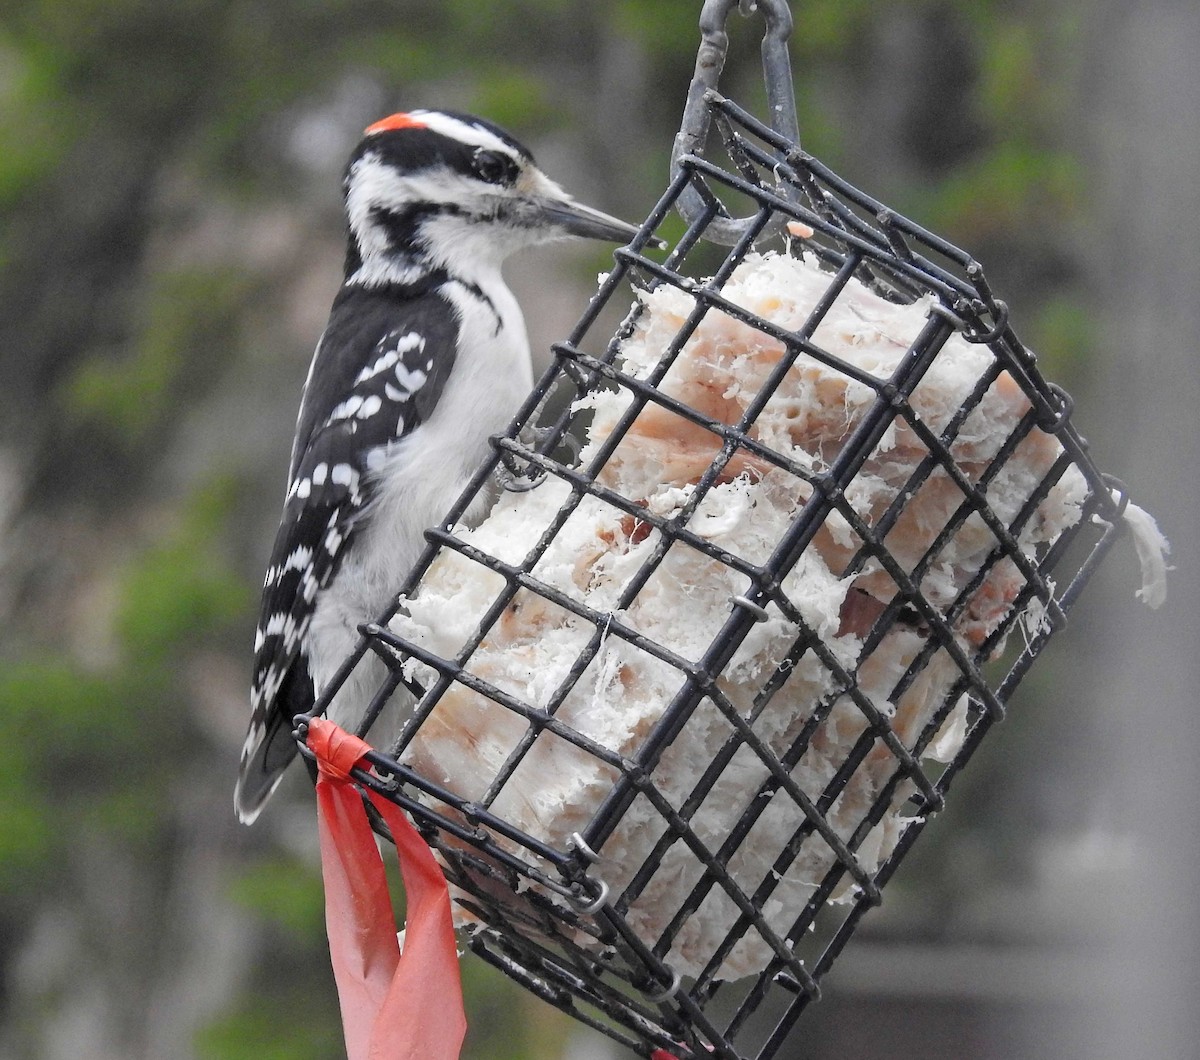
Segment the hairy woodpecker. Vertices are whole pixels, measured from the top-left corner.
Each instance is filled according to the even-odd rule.
[[[308,711],[357,642],[359,625],[379,617],[424,548],[423,530],[437,524],[485,457],[488,437],[504,428],[533,384],[528,343],[521,311],[501,275],[501,262],[514,250],[567,234],[624,243],[637,232],[632,226],[576,202],[536,167],[529,151],[491,122],[459,113],[421,110],[393,115],[370,126],[352,155],[343,182],[349,241],[343,282],[314,355],[302,396],[282,518],[265,578],[255,646],[251,716],[235,797],[237,813],[246,824],[255,819],[297,750],[291,734],[294,715]],[[332,699],[329,717],[350,728],[360,722],[380,679],[379,662],[368,655]]]

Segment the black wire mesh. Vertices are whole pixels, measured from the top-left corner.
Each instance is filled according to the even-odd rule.
[[[871,907],[1020,680],[1055,631],[1122,527],[1123,488],[1097,471],[1071,421],[1068,395],[1044,380],[972,258],[860,192],[726,99],[709,100],[730,165],[685,156],[671,186],[610,274],[513,424],[431,542],[401,597],[411,602],[370,627],[343,677],[367,655],[387,665],[363,732],[387,712],[408,718],[393,743],[376,751],[359,780],[409,811],[441,859],[469,920],[468,948],[541,997],[643,1055],[768,1059],[777,1051],[866,910]],[[718,312],[774,342],[779,352],[746,405],[726,417],[690,405],[669,382],[705,319]],[[648,635],[630,611],[680,549],[702,570],[730,571],[746,588],[729,595],[720,627],[696,653]],[[808,363],[871,393],[864,410],[816,460],[763,438],[760,416]],[[828,351],[817,341],[821,322],[856,283],[896,305],[928,304],[922,327],[887,374],[875,374]],[[613,643],[675,676],[674,685],[639,734],[607,740],[569,704],[591,693]],[[646,415],[671,418],[679,438],[708,440],[703,460],[670,512],[623,491],[607,470],[622,446],[636,445]],[[726,296],[730,281],[780,228],[783,253],[821,262],[825,288],[799,327],[785,328]],[[604,607],[546,576],[546,555],[585,505],[601,506],[620,529],[613,548],[638,558]],[[700,525],[714,490],[771,476],[787,477],[799,499],[769,554],[752,557],[727,549]],[[536,698],[495,675],[485,656],[532,605],[575,632],[570,653]],[[493,586],[462,639],[443,651],[404,623],[448,556]],[[557,490],[546,521],[521,548],[488,550],[456,524],[499,474],[512,491]],[[960,407],[935,425],[919,411],[919,389],[953,338],[989,353]],[[794,585],[806,557],[821,551],[847,585],[839,629],[820,628],[797,600]],[[655,363],[636,371],[625,358],[648,313],[645,291],[680,291],[690,308]],[[507,808],[558,778],[546,762],[573,763],[590,777],[586,801],[537,828]],[[428,745],[450,716],[461,721],[458,739],[504,741],[488,774],[449,775],[429,767]],[[993,453],[969,466],[960,458],[979,409],[1006,385],[1020,393],[1019,409]],[[915,452],[889,502],[863,511],[854,489],[899,430]],[[987,545],[948,597],[927,588],[959,534],[981,534]],[[649,248],[685,188],[698,189],[706,207],[659,262]],[[738,244],[716,262],[704,233],[731,198],[755,211]],[[787,633],[754,681],[728,679],[759,627]],[[915,556],[896,546],[930,491],[953,495],[940,524],[925,529]],[[1048,456],[1025,474],[1019,505],[998,508],[995,486],[1032,448]],[[1075,481],[1076,517],[1031,544],[1054,496]],[[594,434],[595,394],[619,395],[624,407],[607,435]],[[881,695],[871,671],[901,637],[908,645]],[[691,732],[706,731],[704,757],[688,760]],[[606,309],[634,305],[616,329],[605,327]],[[639,850],[636,864],[613,858]]]

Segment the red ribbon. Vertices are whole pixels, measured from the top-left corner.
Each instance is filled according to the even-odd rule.
[[[401,953],[381,854],[368,822],[360,791],[349,775],[371,746],[323,717],[310,721],[306,743],[317,758],[319,773],[316,787],[322,864],[326,896],[326,919],[332,964],[340,1002],[348,1060],[458,1060],[466,1028],[456,944],[446,881],[430,849],[398,806],[368,790],[367,794],[392,831],[407,899],[405,942]]]

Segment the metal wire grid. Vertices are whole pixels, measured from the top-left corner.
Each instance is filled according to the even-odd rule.
[[[457,658],[442,658],[388,628],[394,609],[373,625],[315,709],[319,713],[365,652],[377,654],[389,668],[360,734],[404,686],[417,703],[396,745],[369,755],[374,771],[356,777],[412,814],[480,924],[467,940],[471,950],[553,1004],[640,1053],[766,1060],[775,1054],[834,960],[966,763],[1120,531],[1124,489],[1098,471],[1071,422],[1069,397],[1044,380],[972,258],[862,193],[729,101],[709,92],[708,101],[731,164],[723,167],[696,155],[682,157],[675,179],[613,270],[494,452],[440,527],[428,532],[429,547],[402,592],[415,591],[438,553],[449,549],[502,576],[505,586]],[[914,742],[907,743],[788,598],[781,584],[832,512],[843,517],[861,543],[843,577],[878,563],[898,588],[864,637],[862,660],[898,625],[919,629],[927,640],[890,697],[897,701],[939,650],[953,659],[959,676]],[[676,669],[680,688],[634,755],[622,755],[578,732],[555,715],[609,636],[618,638]],[[715,421],[657,388],[705,314],[717,309],[781,341],[786,352],[737,424]],[[755,420],[800,354],[811,356],[875,390],[873,403],[827,468],[817,473],[752,437]],[[685,659],[618,618],[678,543],[745,575],[752,588],[730,600],[728,620],[700,659]],[[545,583],[532,572],[573,511],[590,495],[658,533],[656,545],[612,611],[601,612]],[[591,636],[548,703],[537,707],[487,682],[471,670],[471,656],[519,592],[534,594],[592,626]],[[526,729],[482,798],[472,800],[398,761],[444,695],[457,684],[519,717]],[[711,433],[720,449],[681,512],[666,519],[599,481],[597,476],[641,410],[653,404]],[[769,559],[757,564],[723,551],[688,526],[692,515],[737,453],[747,453],[812,485],[812,493]],[[566,740],[605,767],[614,781],[585,828],[558,846],[528,834],[491,807],[537,740]],[[829,268],[829,288],[801,329],[788,332],[726,300],[721,289],[753,246],[790,219],[813,230],[804,245]],[[934,295],[928,321],[892,376],[884,381],[825,353],[810,338],[853,275],[896,302]],[[516,490],[556,478],[569,486],[568,499],[521,563],[503,562],[462,539],[453,527],[498,473]],[[628,304],[631,289],[663,284],[688,292],[696,306],[652,373],[641,379],[622,368],[619,355],[642,310],[636,307],[607,339],[595,338],[606,306]],[[908,399],[953,333],[990,349],[994,359],[962,407],[939,434],[922,422]],[[1032,406],[986,469],[973,482],[955,463],[949,448],[972,411],[1003,371],[1017,381]],[[844,493],[888,428],[899,420],[915,433],[927,452],[892,505],[869,526]],[[751,711],[739,711],[716,681],[769,604],[778,608],[796,630],[788,657],[756,688]],[[915,568],[906,572],[884,542],[911,498],[934,472],[947,474],[963,495],[958,510]],[[936,608],[920,591],[922,576],[969,517],[982,518],[998,545],[950,607]],[[787,748],[771,748],[755,727],[797,661],[817,657],[834,681]],[[720,713],[729,735],[714,761],[696,763],[694,788],[675,806],[656,784],[656,764],[702,706]],[[717,850],[704,842],[691,824],[733,757],[746,748],[766,767],[768,777]],[[823,791],[811,798],[792,775],[838,696],[849,696],[866,720],[866,729]],[[1035,430],[1054,434],[1063,451],[1013,520],[1004,521],[988,506],[987,489],[1022,440]],[[683,843],[704,869],[658,937],[640,938],[627,915],[673,845]],[[662,836],[619,894],[611,892],[595,862],[635,799],[647,799],[661,820]],[[685,980],[664,960],[684,925],[714,889],[730,897],[739,915],[700,973]],[[1026,556],[1016,540],[1056,482],[1074,465],[1089,485],[1082,517],[1039,556]],[[791,799],[794,831],[757,887],[739,886],[728,865],[769,802]],[[996,563],[1008,559],[1025,583],[1002,622],[977,646],[956,637],[952,627]],[[762,909],[793,861],[812,842],[832,851],[832,866],[785,932],[768,924]],[[599,387],[618,388],[632,398],[627,412],[585,468],[571,458],[576,399]],[[828,812],[869,753],[885,747],[895,768],[848,839],[830,824]],[[712,248],[701,241],[731,194],[755,209],[740,238],[703,283],[684,274]],[[891,855],[872,873],[855,854],[873,827],[905,798],[909,821]],[[921,759],[962,694],[969,696],[969,726],[960,750],[943,769]],[[682,194],[691,188],[705,205],[661,263],[647,249]],[[718,978],[723,962],[747,932],[768,946],[771,959],[759,974],[730,984]],[[1044,609],[1047,620],[1001,663],[992,659],[1030,604]],[[829,898],[847,875],[857,889],[853,902],[834,908]],[[402,670],[413,659],[437,675],[422,688]]]

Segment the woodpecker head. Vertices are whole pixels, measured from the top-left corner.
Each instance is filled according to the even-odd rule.
[[[458,271],[497,266],[510,252],[527,245],[569,235],[626,243],[637,231],[635,227],[579,203],[537,168],[529,151],[492,123],[460,113],[421,110],[392,115],[370,126],[348,163],[344,184],[349,234],[346,279],[369,285],[390,282],[411,283],[435,268]]]

